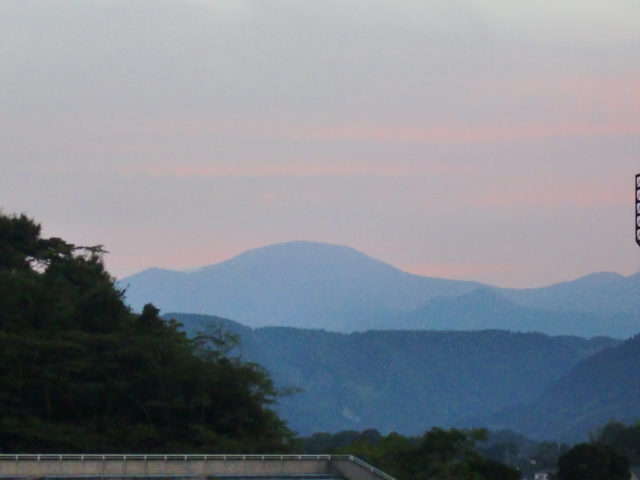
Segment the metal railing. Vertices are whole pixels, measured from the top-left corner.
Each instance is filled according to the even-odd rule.
[[[112,460],[123,461],[206,461],[215,460],[213,461],[239,460],[258,460],[262,461],[267,460],[341,460],[350,459],[350,455],[277,455],[235,454],[224,455],[220,454],[211,455],[207,454],[169,454],[165,455],[161,454],[0,454],[0,461],[74,461],[108,461]]]
[[[376,468],[370,465],[369,465],[358,458],[353,456],[349,455],[349,460],[367,469],[381,477],[386,479],[387,480],[397,480],[393,477],[392,477]]]
[[[394,478],[354,456],[350,455],[278,455],[232,454],[228,455],[220,454],[210,455],[204,454],[86,454],[0,454],[0,461],[129,461],[245,461],[249,460],[260,461],[300,461],[304,460],[317,461],[323,460],[328,461],[350,461],[364,468],[386,480],[395,480]]]

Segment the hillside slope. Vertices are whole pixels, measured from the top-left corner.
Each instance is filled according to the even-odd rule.
[[[579,363],[569,372],[545,388],[535,400],[516,407],[507,409],[487,419],[486,423],[495,428],[507,425],[533,438],[549,438],[550,433],[564,441],[585,441],[587,433],[613,419],[629,423],[640,420],[640,334],[617,346],[604,349]]]
[[[640,313],[640,273],[625,277],[619,274],[611,272],[598,272],[567,282],[563,282],[541,288],[519,289],[493,288],[496,292],[523,306],[561,312],[618,313],[629,313],[636,314]]]
[[[432,426],[467,426],[467,417],[485,415],[511,405],[532,400],[542,388],[568,371],[581,360],[607,346],[618,344],[616,340],[605,338],[552,337],[537,333],[516,333],[501,331],[458,332],[408,331],[373,331],[347,334],[315,330],[280,327],[250,328],[228,320],[198,315],[168,314],[183,322],[188,332],[202,329],[208,322],[221,323],[241,336],[243,357],[265,366],[272,374],[278,385],[301,387],[303,392],[283,401],[279,410],[293,428],[303,434],[319,431],[376,428],[384,432],[396,431],[406,434],[418,434]]]

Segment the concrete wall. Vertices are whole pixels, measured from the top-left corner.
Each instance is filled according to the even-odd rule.
[[[0,477],[65,477],[84,476],[155,477],[171,476],[176,477],[204,477],[222,475],[285,475],[308,474],[330,474],[350,480],[395,480],[383,473],[353,457],[345,455],[329,456],[294,455],[166,455],[5,455],[0,455]]]
[[[152,476],[172,475],[181,476],[204,476],[226,474],[245,474],[250,475],[263,474],[267,475],[288,474],[330,474],[329,460],[308,460],[291,457],[283,457],[282,459],[274,458],[257,459],[174,460],[119,460],[115,459],[101,460],[8,460],[4,459],[0,460],[0,476],[75,476],[79,475]]]

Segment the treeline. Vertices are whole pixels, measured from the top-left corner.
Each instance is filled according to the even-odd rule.
[[[299,440],[303,452],[311,454],[329,453],[354,455],[400,479],[454,478],[459,480],[508,479],[533,479],[536,473],[544,470],[553,480],[627,480],[631,478],[630,465],[640,465],[640,422],[629,425],[615,421],[611,421],[589,435],[589,441],[572,446],[546,441],[536,442],[510,430],[492,432],[482,429],[465,430],[433,428],[422,436],[403,436],[394,432],[385,436],[375,429],[360,431],[347,430],[336,433],[317,433]]]
[[[632,465],[640,465],[640,421],[627,425],[621,422],[615,421],[611,421],[590,435],[590,443],[595,444],[605,445],[612,448],[621,454],[627,457]]]
[[[303,448],[308,453],[322,453],[351,454],[373,465],[398,479],[454,478],[458,480],[518,480],[522,477],[520,470],[488,457],[479,450],[478,443],[487,440],[488,432],[484,429],[459,430],[454,428],[449,430],[434,427],[421,437],[408,437],[395,433],[384,436],[376,430],[366,430],[362,432],[344,431],[336,434],[318,433],[301,440]]]
[[[218,334],[187,338],[177,322],[160,319],[158,310],[148,304],[140,314],[133,314],[123,301],[123,292],[115,287],[114,280],[103,267],[101,247],[77,247],[58,238],[42,238],[40,226],[26,216],[0,215],[0,452],[292,452],[294,435],[272,408],[279,395],[268,373],[256,364],[243,362],[225,354],[233,341],[233,336]]]

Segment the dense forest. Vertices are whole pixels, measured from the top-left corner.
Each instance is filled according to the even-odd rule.
[[[41,238],[41,226],[25,216],[0,216],[0,393],[0,452],[286,452],[292,449],[293,434],[272,408],[279,395],[268,373],[256,364],[243,362],[226,354],[234,338],[223,334],[187,338],[177,323],[161,319],[153,305],[146,305],[141,314],[133,314],[123,302],[123,292],[115,287],[114,280],[104,268],[102,247],[77,247],[58,238]]]

